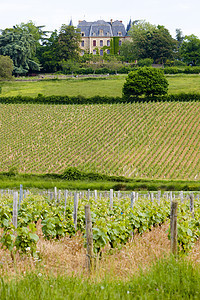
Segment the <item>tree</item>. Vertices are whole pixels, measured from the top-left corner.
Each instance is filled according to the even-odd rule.
[[[176,42],[171,36],[168,30],[163,26],[158,25],[158,26],[153,25],[147,22],[142,21],[131,27],[129,32],[132,39],[132,48],[133,46],[132,52],[136,60],[137,59],[152,58],[155,63],[164,63],[168,59],[173,58],[175,47],[176,49]]]
[[[79,57],[80,47],[79,48],[81,37],[80,32],[73,27],[74,26],[62,25],[59,33],[58,40],[59,45],[58,46],[58,52],[59,60],[77,59],[78,61]]]
[[[123,61],[131,62],[135,60],[136,59],[136,55],[134,49],[133,42],[131,41],[125,41],[125,43],[124,41],[120,47],[120,56],[122,57]]]
[[[118,60],[116,56],[114,56],[110,55],[107,62],[106,63],[106,67],[111,70],[114,70],[115,72],[116,75],[117,73],[117,72],[122,66],[122,62]]]
[[[200,40],[197,36],[193,35],[188,35],[190,36],[185,36],[180,48],[180,55],[184,62],[188,64],[195,65],[199,65],[200,63]]]
[[[80,58],[79,53],[79,45],[81,37],[79,32],[72,26],[62,25],[58,33],[57,30],[53,31],[50,37],[44,41],[43,45],[38,49],[37,56],[40,61],[45,72],[54,72],[62,70],[62,66],[64,61],[75,60],[79,61]]]
[[[142,67],[138,69],[129,73],[124,84],[122,92],[123,92],[123,96],[126,98],[142,96],[157,96],[167,94],[168,87],[168,83],[166,79],[162,70],[150,67]]]
[[[70,72],[72,73],[72,77],[74,73],[79,70],[79,64],[76,60],[72,59],[68,59],[67,61],[64,60],[60,63],[63,71],[64,71],[64,73]]]
[[[13,68],[14,68],[12,59],[8,56],[6,56],[0,55],[0,78],[5,79],[11,79],[12,77]]]
[[[10,28],[12,29],[7,29],[3,30],[1,35],[0,36],[0,55],[8,56],[12,59],[14,66],[14,73],[17,74],[26,74],[29,70],[38,71],[40,70],[40,67],[38,63],[32,59],[35,48],[35,41],[32,35],[24,31],[19,30],[15,30],[15,28]]]
[[[53,31],[48,39],[47,38],[39,48],[38,46],[37,53],[37,58],[39,59],[40,63],[41,64],[44,71],[45,72],[55,72],[61,68],[60,64],[60,60],[58,58],[58,33],[56,29],[55,31]]]

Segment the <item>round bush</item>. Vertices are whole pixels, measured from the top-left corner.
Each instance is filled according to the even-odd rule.
[[[163,70],[150,67],[142,67],[138,69],[129,73],[127,78],[124,84],[122,92],[123,92],[123,97],[128,98],[132,97],[145,96],[156,96],[163,95],[167,94],[168,88],[168,83],[166,78],[165,77]]]

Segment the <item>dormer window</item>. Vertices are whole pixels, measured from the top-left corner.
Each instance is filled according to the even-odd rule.
[[[118,32],[118,36],[122,36],[122,33],[120,32]]]
[[[85,34],[84,32],[81,32],[81,35],[82,37],[86,35]]]
[[[99,31],[99,35],[102,36],[103,36],[103,30],[101,28]]]

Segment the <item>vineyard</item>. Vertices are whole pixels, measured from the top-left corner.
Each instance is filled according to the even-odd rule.
[[[200,180],[200,174],[200,102],[154,102],[148,103],[85,105],[72,105],[0,104],[0,172],[6,172],[13,168],[22,173],[33,173],[37,174],[48,173],[61,173],[68,167],[74,166],[84,171],[112,175],[123,175],[127,177]]]
[[[188,253],[192,246],[200,236],[200,209],[199,194],[192,195],[193,203],[191,209],[191,203],[187,194],[174,195],[168,193],[152,195],[142,194],[129,194],[113,193],[113,191],[97,194],[97,191],[92,194],[90,192],[74,193],[66,191],[57,193],[56,190],[53,198],[51,192],[38,195],[27,193],[23,195],[23,191],[20,189],[20,196],[18,201],[18,193],[14,191],[14,199],[11,191],[1,195],[0,213],[1,225],[3,232],[0,242],[3,248],[9,250],[13,259],[16,251],[22,254],[28,254],[38,258],[37,243],[39,239],[39,235],[48,240],[59,239],[66,236],[73,237],[78,231],[85,235],[85,205],[89,204],[91,209],[93,233],[94,251],[95,255],[100,254],[107,244],[112,249],[121,247],[137,234],[141,234],[152,229],[154,227],[165,223],[170,217],[170,204],[173,198],[176,198],[178,202],[178,244],[179,253]],[[41,231],[38,236],[37,227],[41,223]]]

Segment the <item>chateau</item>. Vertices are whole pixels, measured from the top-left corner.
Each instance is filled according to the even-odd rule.
[[[117,20],[113,22],[112,18],[109,23],[103,20],[99,20],[94,22],[80,21],[77,27],[81,33],[81,42],[80,46],[82,51],[81,54],[88,53],[97,54],[97,50],[102,56],[105,50],[107,54],[110,54],[110,47],[114,37],[115,43],[117,42],[119,47],[123,41],[130,38],[128,32],[131,27],[131,19],[126,29],[122,22]]]

